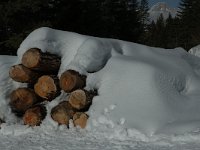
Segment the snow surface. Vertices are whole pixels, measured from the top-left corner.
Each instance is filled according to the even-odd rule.
[[[4,119],[6,123],[2,125],[0,132],[0,148],[25,150],[29,149],[38,150],[49,149],[53,150],[80,149],[183,149],[197,149],[200,145],[200,131],[199,133],[200,122],[200,58],[193,55],[180,48],[172,49],[167,49],[155,48],[128,42],[112,39],[106,39],[82,35],[74,33],[50,29],[50,28],[43,27],[34,31],[23,41],[18,50],[18,57],[10,56],[0,56],[0,69],[3,74],[0,74],[0,89],[1,93],[0,110],[0,117]],[[8,74],[9,67],[13,65],[21,62],[21,57],[26,50],[33,47],[40,48],[43,52],[47,51],[62,56],[62,63],[59,72],[59,76],[67,69],[74,69],[88,76],[86,90],[97,89],[100,94],[93,99],[93,103],[88,113],[90,117],[87,127],[84,130],[71,126],[69,130],[64,126],[59,126],[51,119],[50,114],[51,108],[61,101],[66,100],[68,95],[64,92],[54,100],[46,104],[48,114],[41,126],[33,128],[23,125],[22,121],[12,114],[8,105],[9,99],[9,93],[14,89],[20,86],[25,86],[9,79]]]
[[[194,47],[189,50],[189,53],[198,57],[200,57],[200,45],[198,45]]]

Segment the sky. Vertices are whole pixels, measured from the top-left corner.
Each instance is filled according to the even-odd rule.
[[[158,2],[166,2],[169,6],[174,7],[178,7],[179,3],[181,0],[149,0],[149,5],[150,7]]]

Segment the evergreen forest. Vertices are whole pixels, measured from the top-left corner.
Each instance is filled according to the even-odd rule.
[[[148,13],[149,7],[148,0],[139,0],[141,1],[133,0],[33,0],[0,0],[0,54],[12,55],[16,55],[16,52],[20,44],[29,33],[38,28],[44,26],[62,30],[75,32],[88,35],[102,37],[119,39],[138,43],[156,47],[169,48],[182,47],[187,50],[194,46],[200,44],[200,0],[181,0],[179,6],[179,10],[177,15],[174,19],[170,14],[166,21],[161,14],[157,21],[150,21]]]

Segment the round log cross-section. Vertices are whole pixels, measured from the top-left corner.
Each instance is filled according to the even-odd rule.
[[[46,53],[48,52],[44,53],[39,49],[37,48],[32,48],[28,50],[23,54],[22,60],[22,64],[28,68],[36,70],[43,72],[49,72],[54,73],[58,72],[59,69],[61,64],[61,58],[58,56],[54,54]]]
[[[42,75],[38,73],[34,71],[33,71],[30,69],[26,67],[21,64],[17,65],[15,65],[10,68],[9,72],[9,76],[14,80],[18,82],[27,83],[34,83],[38,80],[37,79]]]
[[[24,124],[26,125],[35,126],[39,126],[44,118],[45,118],[46,114],[46,109],[45,107],[41,105],[36,105],[38,106],[35,106],[31,108],[30,108],[27,110],[26,111],[23,117]]]
[[[43,75],[45,76],[41,76],[38,80],[36,84],[34,85],[34,89],[36,93],[37,94],[41,97],[49,101],[53,100],[54,98],[60,94],[59,79],[58,80],[57,76],[49,75]]]
[[[89,117],[88,115],[82,112],[78,112],[74,114],[73,119],[74,126],[80,126],[81,128],[85,128],[87,124],[87,121]]]
[[[15,90],[11,93],[10,98],[10,104],[12,111],[18,114],[23,114],[25,111],[36,103],[40,101],[40,100],[33,90],[28,88],[19,88]]]
[[[93,97],[97,94],[97,93],[93,91],[88,91],[80,89],[76,90],[71,93],[70,92],[69,99],[69,103],[70,103],[72,107],[76,108],[78,110],[83,110],[87,111],[87,108],[88,110],[90,105],[91,105]]]
[[[72,119],[74,114],[75,114],[76,110],[70,105],[68,101],[64,101],[60,103],[51,110],[51,115],[52,119],[60,124],[70,125],[69,124],[69,120]]]
[[[68,70],[66,71],[61,75],[60,80],[60,85],[61,89],[68,93],[80,88],[83,88],[86,84],[86,76],[82,75],[81,75],[77,72],[72,70]]]

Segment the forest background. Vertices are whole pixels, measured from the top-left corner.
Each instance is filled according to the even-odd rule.
[[[0,54],[12,55],[16,55],[16,52],[20,44],[28,34],[37,28],[45,26],[61,30],[70,31],[88,35],[102,37],[119,39],[156,47],[169,48],[182,47],[187,50],[194,46],[200,44],[200,0],[181,0],[178,10],[177,16],[174,19],[169,13],[169,17],[165,20],[161,14],[157,21],[150,21],[148,11],[149,9],[148,0],[143,0],[139,1],[135,0],[33,0],[0,0]]]

